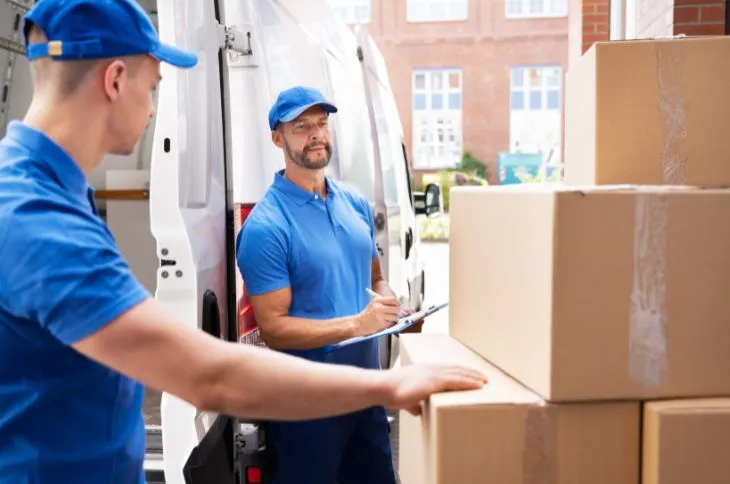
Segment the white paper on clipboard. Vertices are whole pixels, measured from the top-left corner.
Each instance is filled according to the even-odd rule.
[[[402,318],[395,324],[379,332],[366,336],[354,337],[332,345],[324,347],[325,352],[330,352],[342,347],[391,334],[397,334],[419,322],[428,316],[448,306],[448,303],[441,304],[432,306]]]

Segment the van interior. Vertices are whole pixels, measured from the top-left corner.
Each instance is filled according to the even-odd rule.
[[[338,106],[339,112],[332,118],[333,152],[327,174],[357,189],[370,200],[376,221],[376,237],[385,276],[405,303],[418,310],[423,302],[425,279],[416,220],[417,215],[434,216],[440,211],[439,186],[429,186],[425,193],[413,193],[404,135],[382,55],[363,27],[350,28],[337,17],[326,0],[138,0],[157,26],[163,40],[197,52],[202,62],[192,71],[182,71],[163,65],[163,81],[156,96],[157,110],[135,152],[129,156],[108,155],[90,178],[100,212],[139,281],[182,322],[230,341],[263,345],[233,254],[235,235],[284,164],[282,153],[271,143],[267,120],[268,109],[280,91],[297,84],[317,87]],[[200,411],[171,395],[147,388],[144,405],[147,440],[146,470],[149,482],[247,482],[232,462],[236,449],[261,433],[249,423]],[[22,15],[31,7],[31,0],[0,0],[0,137],[4,136],[8,121],[22,118],[31,101],[32,85],[22,39]],[[394,341],[390,337],[381,342],[381,366],[388,367],[396,358]]]

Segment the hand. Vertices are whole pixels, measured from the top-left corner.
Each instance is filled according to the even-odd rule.
[[[356,332],[358,336],[366,336],[377,332],[390,326],[399,319],[400,303],[395,297],[382,297],[378,296],[373,298],[363,312],[358,315],[356,319]]]
[[[416,322],[408,328],[404,329],[401,333],[405,334],[408,333],[421,333],[423,325],[425,318],[420,319],[422,320]],[[402,318],[410,315],[416,312],[415,310],[404,306],[401,307],[400,317]]]
[[[402,318],[410,315],[416,312],[415,310],[405,306],[401,306],[399,314],[399,318]]]
[[[450,391],[460,391],[478,389],[488,382],[484,373],[469,368],[457,365],[410,365],[405,367],[385,371],[390,387],[390,398],[386,406],[393,409],[404,409],[417,416],[421,414],[421,402],[427,399],[431,394]]]

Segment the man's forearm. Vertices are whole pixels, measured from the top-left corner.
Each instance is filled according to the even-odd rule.
[[[345,317],[323,320],[283,316],[274,321],[262,322],[260,332],[268,346],[275,349],[287,349],[298,350],[318,348],[342,341],[356,335],[358,325],[356,320],[357,315]]]
[[[364,370],[342,365],[326,365],[312,362],[273,351],[245,345],[219,344],[220,351],[212,372],[215,377],[211,394],[216,396],[207,404],[212,408],[205,409],[244,418],[269,420],[312,419],[348,413],[377,405],[387,405],[394,391],[387,382],[382,371]]]
[[[398,299],[398,295],[394,292],[388,283],[385,279],[381,279],[372,283],[373,291],[382,296],[387,297],[393,297]]]

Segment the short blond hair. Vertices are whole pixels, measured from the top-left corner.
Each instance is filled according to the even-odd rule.
[[[32,76],[35,86],[41,88],[52,82],[60,95],[68,95],[73,93],[91,71],[97,66],[99,61],[95,60],[73,60],[54,63],[49,57],[39,58],[30,62]],[[28,28],[27,32],[28,44],[46,43],[48,39],[43,30],[32,23]]]
[[[59,95],[66,96],[73,94],[91,72],[102,62],[110,59],[72,60],[65,60],[61,62],[54,62],[47,56],[30,62],[34,85],[41,89],[51,82]],[[29,44],[45,43],[49,40],[43,30],[31,22],[25,29]],[[130,74],[134,75],[141,62],[135,57],[125,58]]]

